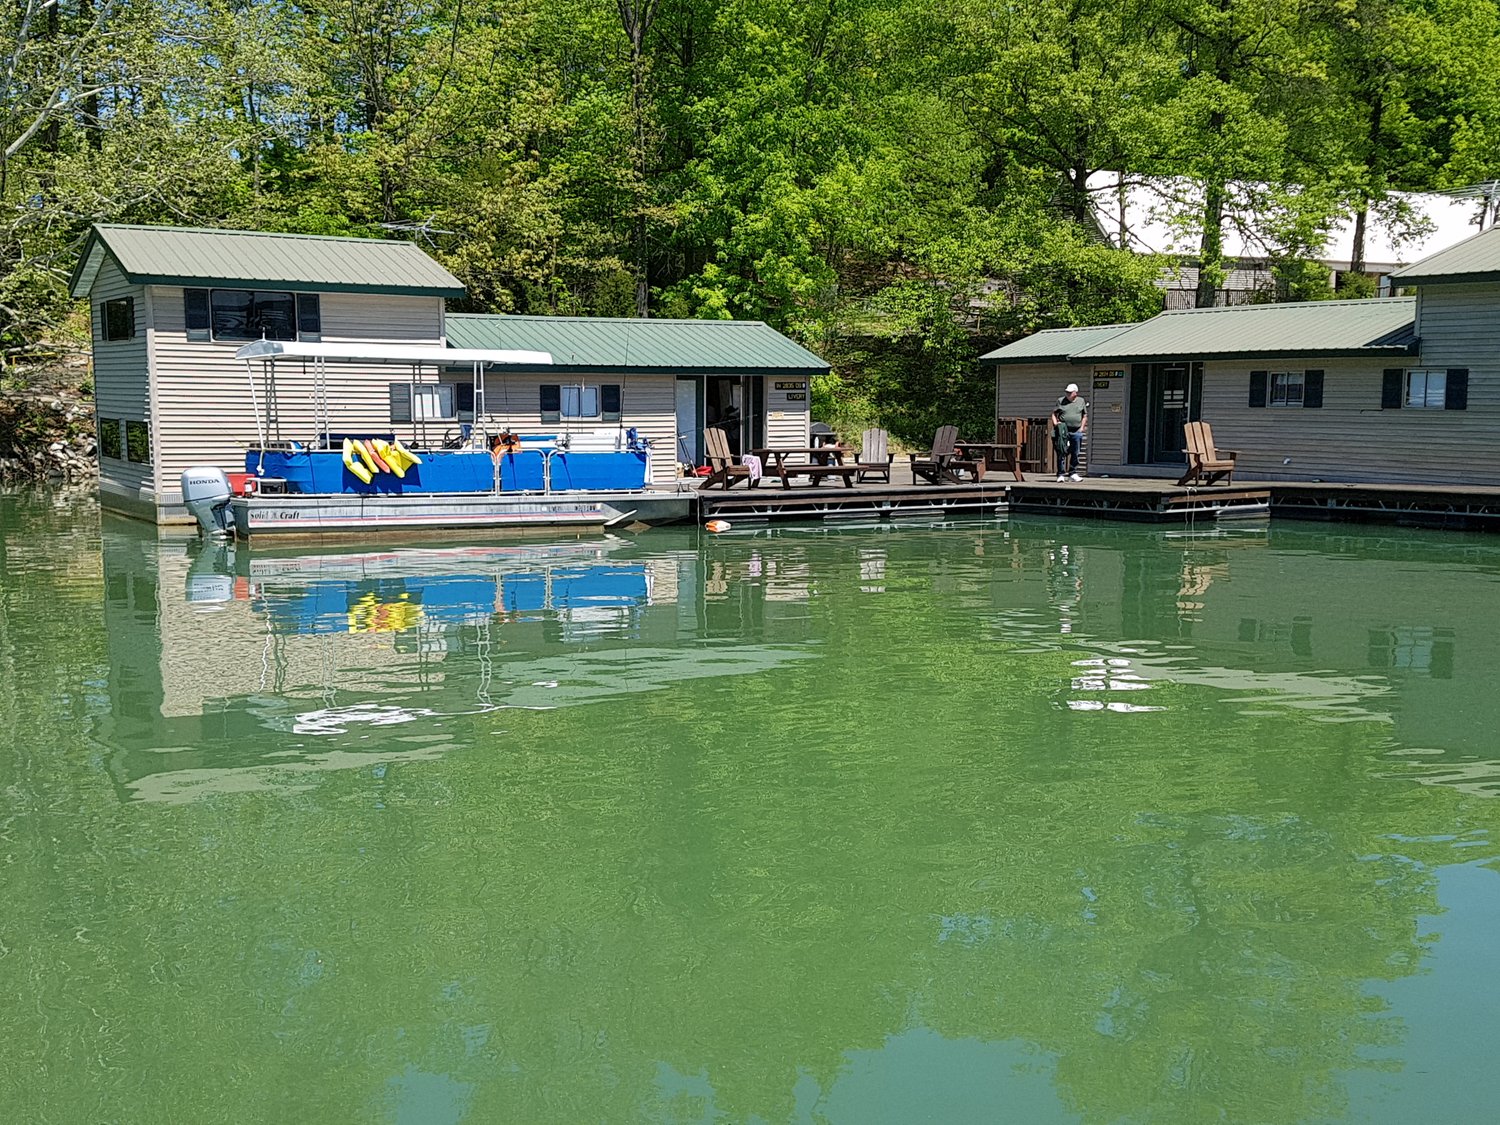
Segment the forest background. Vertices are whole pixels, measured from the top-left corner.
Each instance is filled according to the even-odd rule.
[[[1500,4],[1491,0],[457,0],[12,0],[0,10],[0,346],[12,391],[38,363],[87,352],[88,310],[68,298],[65,281],[91,222],[158,223],[415,239],[466,283],[470,312],[765,319],[831,361],[835,373],[814,387],[814,413],[846,430],[877,422],[918,443],[942,420],[987,433],[993,385],[975,362],[985,348],[1043,327],[1140,320],[1161,309],[1162,260],[1112,248],[1092,219],[1086,188],[1092,172],[1170,179],[1180,187],[1169,217],[1199,249],[1201,303],[1211,303],[1226,269],[1222,239],[1232,223],[1267,249],[1277,280],[1268,300],[1370,295],[1356,269],[1336,294],[1314,260],[1339,218],[1412,236],[1421,229],[1396,192],[1457,186],[1500,176]]]

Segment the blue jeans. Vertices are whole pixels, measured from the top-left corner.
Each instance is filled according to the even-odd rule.
[[[1077,473],[1080,463],[1083,432],[1079,430],[1069,430],[1069,454],[1068,459],[1069,465],[1065,471],[1063,464],[1059,464],[1059,473]]]

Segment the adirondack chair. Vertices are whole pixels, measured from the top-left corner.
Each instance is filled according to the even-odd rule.
[[[894,455],[888,450],[888,434],[884,429],[872,428],[864,431],[861,438],[860,451],[856,464],[858,480],[864,481],[867,476],[881,475],[886,482],[891,481],[891,467]]]
[[[914,453],[910,455],[910,465],[914,478],[919,477],[933,484],[939,484],[946,480],[955,483],[963,483],[957,472],[967,471],[972,479],[979,480],[983,476],[982,463],[975,460],[959,460],[956,454],[957,426],[947,425],[939,428],[936,432],[930,452],[924,456]]]
[[[1187,469],[1177,483],[1180,487],[1196,480],[1209,486],[1222,478],[1231,485],[1238,451],[1217,449],[1214,443],[1210,423],[1200,421],[1185,423],[1185,452],[1187,459]]]
[[[738,480],[747,480],[753,488],[755,482],[750,481],[751,472],[748,466],[735,463],[725,432],[716,426],[703,430],[706,454],[711,473],[702,480],[700,487],[707,488],[720,484],[726,491]]]

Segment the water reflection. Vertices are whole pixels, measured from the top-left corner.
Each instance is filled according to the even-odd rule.
[[[1044,521],[699,537],[690,531],[463,552],[216,553],[111,520],[44,550],[59,516],[7,524],[0,584],[1,721],[18,735],[0,752],[7,915],[0,936],[0,1033],[13,1048],[0,1096],[17,1120],[766,1120],[1291,1121],[1382,1120],[1382,1088],[1433,1120],[1467,1120],[1500,1091],[1475,1060],[1494,1014],[1451,1002],[1500,978],[1493,942],[1496,711],[1488,685],[1500,550],[1479,538],[1272,528],[1195,536]]]
[[[697,555],[679,550],[638,558],[631,541],[616,537],[503,546],[273,552],[153,535],[137,525],[110,520],[103,540],[110,636],[141,633],[118,647],[112,680],[119,691],[105,736],[120,747],[114,774],[133,798],[176,802],[224,792],[306,790],[310,773],[382,763],[421,761],[472,743],[449,730],[448,720],[516,709],[543,710],[661,690],[695,678],[749,675],[811,658],[802,645],[687,645],[677,597],[685,573],[697,570]],[[724,579],[712,576],[699,584],[711,600]],[[294,737],[266,741],[266,732]]]

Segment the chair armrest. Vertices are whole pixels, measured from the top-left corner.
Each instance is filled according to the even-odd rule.
[[[1235,450],[1216,449],[1216,453],[1217,457],[1232,460],[1237,459],[1239,451]]]

